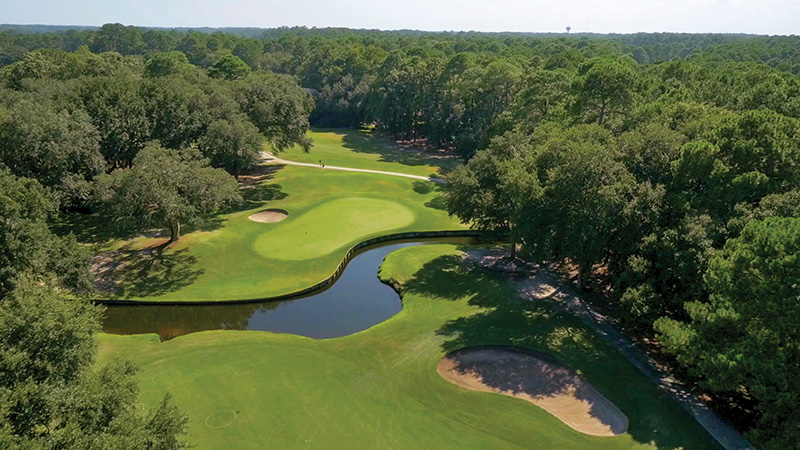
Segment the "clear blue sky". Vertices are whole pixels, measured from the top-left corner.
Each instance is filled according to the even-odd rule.
[[[448,30],[560,32],[569,24],[575,32],[710,32],[773,34],[800,34],[800,0],[447,0],[180,0],[0,0],[0,23],[95,25],[112,22],[143,26],[234,26],[269,27],[301,25],[322,27],[329,26],[358,28]]]

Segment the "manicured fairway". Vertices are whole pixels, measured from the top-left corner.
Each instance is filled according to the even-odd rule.
[[[297,146],[278,155],[282,159],[307,163],[317,163],[321,160],[326,165],[404,173],[414,175],[439,177],[445,172],[460,164],[460,159],[454,156],[446,156],[433,152],[422,152],[412,148],[403,148],[384,139],[374,136],[370,131],[344,130],[319,130],[309,131],[308,135],[314,142],[314,147],[306,154]]]
[[[457,246],[441,244],[406,248],[389,255],[381,269],[381,277],[402,284],[404,310],[387,321],[355,335],[327,340],[315,340],[291,335],[252,331],[218,331],[193,334],[160,344],[156,335],[124,336],[101,335],[101,360],[119,356],[133,359],[140,367],[141,403],[154,406],[167,390],[173,393],[176,404],[191,417],[190,438],[200,449],[223,448],[503,448],[602,449],[660,448],[717,449],[709,437],[678,405],[661,395],[638,371],[573,317],[551,311],[545,304],[518,300],[514,292],[497,275],[461,264]],[[451,384],[438,375],[436,368],[442,357],[455,349],[482,344],[519,346],[551,354],[576,371],[630,418],[629,433],[615,437],[594,437],[577,432],[543,410],[526,401],[492,393],[470,391]]]

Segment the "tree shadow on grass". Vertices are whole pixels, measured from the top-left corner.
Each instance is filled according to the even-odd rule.
[[[339,130],[343,135],[343,146],[355,152],[360,153],[377,154],[381,156],[377,161],[398,163],[409,166],[421,166],[425,165],[437,167],[440,172],[428,174],[432,177],[439,177],[461,164],[461,160],[456,156],[442,151],[424,150],[416,146],[399,144],[380,137],[368,131],[360,130]]]
[[[119,251],[113,253],[113,261],[114,267],[104,276],[117,286],[116,295],[128,298],[153,297],[176,291],[191,284],[202,274],[204,270],[193,268],[197,261],[196,257],[189,255],[187,249],[172,251],[165,250],[164,244],[142,250],[133,250],[128,246],[124,247]]]
[[[437,330],[436,334],[446,339],[442,344],[442,350],[447,353],[473,346],[508,346],[536,351],[555,358],[572,368],[578,369],[577,373],[597,382],[604,395],[625,413],[631,421],[627,432],[637,441],[643,443],[654,443],[659,448],[703,448],[711,442],[697,424],[685,415],[679,420],[672,416],[685,414],[677,404],[672,404],[667,412],[663,411],[663,396],[655,392],[650,395],[644,392],[654,389],[651,383],[612,348],[608,346],[578,319],[569,314],[555,310],[545,301],[524,300],[503,275],[478,267],[456,255],[445,255],[432,260],[422,266],[403,286],[404,292],[419,294],[433,300],[456,301],[466,298],[469,305],[480,308],[475,313],[449,320]],[[514,388],[496,380],[498,388]],[[686,426],[696,426],[688,436]],[[524,385],[515,389],[525,389]]]
[[[440,193],[443,191],[443,187],[439,184],[427,181],[415,181],[412,186],[413,190],[420,195],[426,195],[435,192],[439,194],[424,204],[426,207],[438,210],[445,211],[446,209],[446,204],[444,196]]]
[[[447,211],[447,206],[446,201],[443,195],[438,195],[429,201],[424,204],[426,207],[442,211]]]
[[[467,262],[459,255],[445,255],[429,261],[404,286],[405,291],[431,297],[454,301],[468,298],[468,304],[480,308],[475,314],[448,321],[436,333],[449,338],[443,345],[443,351],[448,352],[474,345],[518,345],[557,353],[568,345],[586,355],[600,357],[599,353],[582,339],[577,339],[582,327],[571,320],[565,320],[561,313],[555,312],[544,302],[523,301],[502,275]]]
[[[130,237],[130,232],[111,225],[109,219],[97,213],[89,213],[73,211],[61,213],[50,225],[51,230],[58,235],[63,236],[73,233],[79,242],[93,244],[102,244],[115,239],[122,239]]]
[[[278,163],[271,165],[260,165],[255,167],[252,171],[245,175],[240,176],[240,181],[242,198],[242,202],[231,206],[224,211],[224,213],[230,213],[244,211],[260,207],[271,201],[275,201],[285,199],[289,195],[282,191],[282,186],[279,184],[270,184],[266,182],[273,179],[275,174],[286,166]]]

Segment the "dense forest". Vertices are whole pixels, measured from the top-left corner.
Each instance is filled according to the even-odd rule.
[[[654,338],[680,369],[701,388],[735,406],[749,438],[762,448],[794,448],[800,439],[800,138],[800,37],[670,34],[559,36],[516,34],[385,32],[370,30],[286,28],[235,33],[148,29],[109,24],[100,28],[39,33],[0,31],[0,199],[0,294],[27,313],[55,302],[52,289],[89,290],[87,258],[72,236],[58,237],[48,230],[48,221],[66,211],[99,211],[121,230],[141,230],[164,225],[177,240],[181,225],[239,200],[234,178],[258,161],[262,141],[278,151],[298,144],[308,149],[307,127],[373,127],[390,138],[457,153],[466,163],[448,176],[447,209],[476,228],[504,232],[522,256],[536,261],[563,263],[574,271],[579,286],[605,293],[611,309],[630,332]],[[55,400],[53,377],[67,377],[81,390],[80,371],[54,373],[44,360],[24,369],[43,373],[38,379],[6,379],[0,369],[0,442],[49,442],[72,437],[64,429],[83,425],[53,418],[69,409]],[[165,435],[179,435],[180,419],[166,403],[148,419]],[[40,418],[18,412],[40,402],[48,407]],[[84,334],[90,337],[97,329],[87,317]]]

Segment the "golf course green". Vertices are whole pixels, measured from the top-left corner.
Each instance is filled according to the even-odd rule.
[[[369,448],[542,448],[553,449],[718,448],[708,435],[680,406],[664,395],[618,353],[572,316],[552,310],[545,301],[522,301],[503,277],[463,261],[460,253],[471,248],[449,244],[408,247],[390,254],[381,267],[380,278],[397,286],[403,297],[403,310],[389,320],[359,333],[335,339],[316,340],[299,336],[256,331],[212,331],[193,334],[160,343],[157,335],[100,336],[100,362],[119,357],[130,358],[138,365],[142,407],[155,405],[168,390],[179,408],[190,416],[189,435],[199,449],[228,448],[364,447]],[[628,432],[616,437],[597,437],[575,431],[550,413],[526,401],[499,394],[466,390],[445,380],[436,371],[441,358],[457,349],[480,345],[509,345],[550,354],[578,373],[630,419]]]
[[[257,172],[246,180],[242,191],[246,202],[239,210],[211,218],[185,233],[178,241],[162,251],[155,250],[166,238],[141,236],[124,239],[110,239],[94,244],[105,266],[98,271],[106,273],[107,288],[100,294],[101,298],[146,301],[220,301],[264,298],[294,292],[316,284],[331,275],[350,247],[363,240],[391,233],[464,229],[457,219],[448,217],[441,205],[440,188],[436,183],[387,175],[275,164],[261,166]],[[348,133],[309,133],[316,142],[337,138],[338,144],[325,150],[331,155],[336,150],[343,165],[358,161],[366,168],[383,170],[392,169],[434,173],[439,167],[420,163],[414,166],[379,161],[379,153],[362,154],[343,145]],[[255,222],[249,216],[268,209],[279,209],[289,213],[285,219],[275,223]],[[90,228],[81,222],[76,227]]]
[[[343,198],[329,201],[310,211],[288,225],[282,224],[272,227],[269,233],[261,234],[254,242],[255,251],[267,258],[290,260],[305,260],[317,258],[321,254],[328,254],[352,241],[354,236],[367,236],[381,231],[392,230],[411,224],[415,218],[413,211],[401,204],[387,200],[371,198]],[[334,224],[330,221],[333,217],[337,218]],[[280,241],[274,236],[281,236]]]

